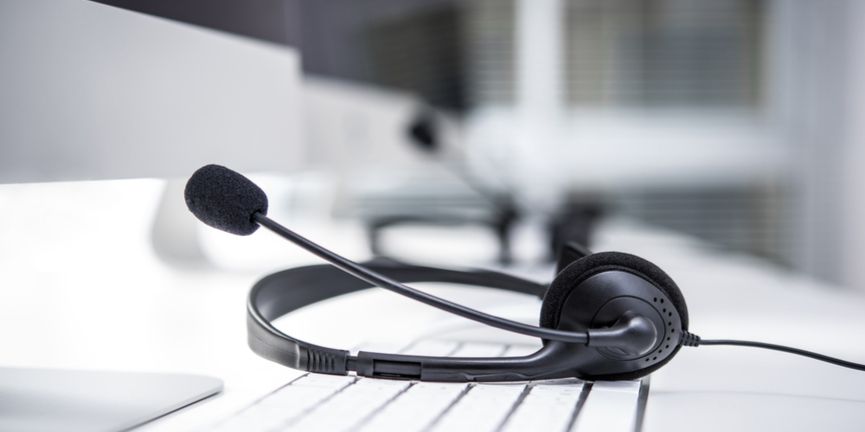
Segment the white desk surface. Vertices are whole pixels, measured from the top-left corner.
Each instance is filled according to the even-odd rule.
[[[1,186],[0,196],[0,365],[13,366],[201,373],[221,377],[225,382],[224,394],[148,425],[146,430],[188,430],[204,427],[300,374],[255,356],[246,346],[245,297],[250,286],[268,271],[315,260],[263,232],[242,240],[210,233],[204,242],[218,250],[214,257],[217,262],[243,261],[243,269],[180,270],[164,264],[151,252],[149,230],[162,182],[148,180],[104,182]],[[865,298],[860,291],[829,287],[752,259],[710,253],[688,239],[614,223],[600,230],[596,250],[616,249],[639,254],[661,266],[678,282],[688,301],[692,331],[706,338],[741,338],[787,344],[865,363]],[[684,348],[674,361],[653,375],[644,430],[855,430],[865,428],[865,374],[798,357],[760,350],[731,347]],[[399,341],[414,337],[436,326],[458,322],[445,314],[382,291],[370,291],[297,313],[285,321],[298,335],[328,346],[351,347],[381,333]],[[534,321],[540,303],[527,297],[488,290],[469,292],[437,286],[435,292],[488,310]],[[298,221],[298,229],[350,256],[362,258],[362,233],[357,227],[324,225]],[[324,325],[331,314],[344,314],[352,332]],[[369,312],[375,308],[391,312],[387,316]]]

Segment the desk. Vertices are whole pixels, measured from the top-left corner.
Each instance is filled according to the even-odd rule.
[[[147,180],[1,186],[0,196],[0,365],[15,366],[203,373],[225,379],[224,394],[148,425],[144,430],[186,430],[204,427],[300,374],[256,357],[246,346],[244,303],[248,288],[262,275],[277,268],[282,253],[287,263],[315,262],[293,247],[267,238],[266,232],[245,240],[249,246],[230,240],[234,253],[271,255],[257,268],[243,270],[177,269],[160,262],[150,249],[148,233],[162,182]],[[713,253],[688,238],[620,223],[602,225],[596,250],[619,249],[642,255],[666,269],[686,294],[693,331],[707,338],[723,337],[753,339],[793,345],[860,362],[864,361],[865,297],[785,272],[753,259]],[[684,348],[675,360],[653,375],[644,430],[858,429],[865,424],[865,375],[803,358],[758,350],[729,347]],[[336,346],[353,346],[371,334],[389,334],[404,340],[433,326],[453,323],[452,317],[384,291],[368,291],[349,299],[339,299],[289,318],[293,324],[301,323],[300,336]],[[534,321],[540,303],[519,295],[482,290],[467,292],[439,287],[435,292],[495,312]],[[364,237],[360,227],[340,226],[336,231],[312,227],[325,243],[353,257]],[[358,319],[351,335],[317,324],[333,311],[355,314]],[[395,312],[386,318],[362,312],[375,305]],[[548,275],[544,269],[522,269],[526,274]],[[394,320],[400,323],[398,331],[386,324]]]

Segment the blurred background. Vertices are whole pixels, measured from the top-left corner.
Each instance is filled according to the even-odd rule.
[[[552,260],[563,242],[574,240],[591,245],[596,228],[615,221],[682,235],[708,249],[742,253],[840,285],[865,291],[865,199],[859,190],[865,178],[865,6],[859,1],[751,0],[131,0],[5,0],[0,7],[0,181],[8,183],[143,177],[168,179],[153,223],[157,246],[194,222],[183,212],[178,183],[202,163],[217,162],[264,175],[261,180],[283,193],[274,208],[305,220],[330,218],[358,221],[366,243],[352,252],[400,255],[399,243],[418,249],[416,231],[450,233],[476,228],[489,232],[486,241],[457,247],[470,263]],[[185,245],[163,244],[164,254],[188,258],[197,253]],[[532,231],[531,253],[525,251],[526,230]],[[217,236],[202,244],[233,241]]]

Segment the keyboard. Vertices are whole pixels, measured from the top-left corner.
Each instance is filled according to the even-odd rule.
[[[473,432],[542,430],[547,431],[629,431],[640,430],[648,392],[649,380],[600,383],[585,382],[575,379],[529,382],[499,383],[442,383],[379,379],[351,376],[341,376],[307,373],[287,383],[228,418],[208,427],[210,431],[444,431],[469,430]],[[452,356],[521,356],[536,351],[538,346],[495,344],[429,340],[416,343],[397,351],[408,354]]]

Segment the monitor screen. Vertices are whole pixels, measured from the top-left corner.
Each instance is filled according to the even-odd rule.
[[[246,37],[82,0],[4,0],[0,5],[0,95],[0,183],[139,177],[183,177],[205,163],[222,163],[245,170],[292,170],[304,165],[306,151],[300,138],[299,102],[300,72],[298,52],[289,46]]]

